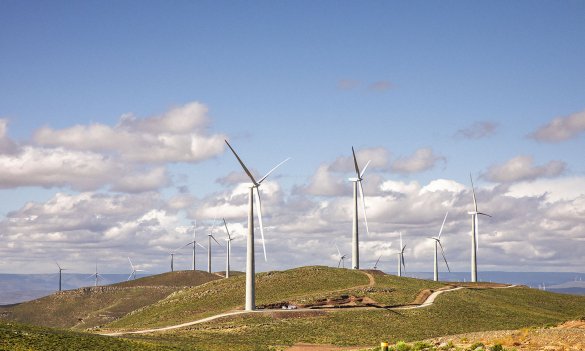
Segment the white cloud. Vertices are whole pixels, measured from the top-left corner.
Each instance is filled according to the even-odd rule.
[[[559,142],[568,140],[576,137],[585,131],[585,111],[581,111],[565,117],[557,117],[545,125],[539,128],[528,136],[538,141],[545,142]]]
[[[517,198],[526,197],[544,197],[543,201],[549,202],[555,202],[567,200],[573,200],[585,195],[585,178],[581,177],[563,177],[565,178],[549,179],[541,179],[530,182],[521,182],[511,185],[505,195]]]
[[[408,157],[397,159],[399,160],[394,161],[391,167],[392,171],[400,173],[415,173],[425,171],[431,169],[435,167],[438,161],[446,161],[444,157],[435,154],[431,148],[422,148],[417,150],[416,150],[414,154]]]
[[[171,110],[160,116],[141,119],[128,115],[122,116],[118,125],[112,127],[100,124],[94,124],[86,126],[79,125],[64,129],[56,130],[46,127],[37,130],[33,138],[37,144],[48,147],[62,147],[74,150],[107,153],[116,155],[123,159],[134,162],[147,163],[197,162],[217,156],[223,152],[225,135],[221,134],[208,135],[205,128],[208,123],[207,108],[200,103],[194,102]]]
[[[483,176],[485,178],[490,181],[507,183],[512,182],[531,180],[544,177],[555,177],[561,174],[565,171],[566,165],[564,162],[556,160],[548,162],[547,164],[540,166],[536,166],[531,156],[522,155],[513,158],[504,163],[504,164],[491,166]]]

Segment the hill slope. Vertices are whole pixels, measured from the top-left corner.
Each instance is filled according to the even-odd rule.
[[[0,307],[0,315],[1,319],[42,326],[53,327],[83,329],[99,326],[121,317],[132,311],[152,304],[179,290],[203,284],[220,278],[219,276],[200,271],[176,271],[142,278],[112,285],[83,288],[59,292],[39,299],[7,307]]]

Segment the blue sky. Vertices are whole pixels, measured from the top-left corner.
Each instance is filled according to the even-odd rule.
[[[535,225],[530,231],[542,234],[542,241],[526,262],[545,262],[543,249],[553,250],[545,236],[564,236],[569,247],[584,234],[577,218],[583,213],[582,200],[585,171],[582,159],[585,99],[585,3],[578,1],[401,2],[297,1],[220,2],[216,1],[80,2],[2,1],[0,9],[0,116],[7,124],[4,140],[14,147],[1,150],[7,156],[0,161],[5,169],[47,158],[75,160],[75,169],[61,171],[38,162],[30,170],[0,178],[5,246],[0,271],[39,270],[34,264],[15,267],[7,262],[15,254],[18,240],[59,240],[65,244],[91,237],[99,253],[103,232],[138,220],[150,210],[160,210],[166,218],[145,240],[207,214],[206,208],[216,208],[238,184],[216,180],[241,170],[226,149],[210,152],[195,150],[188,161],[177,156],[138,161],[136,152],[151,153],[148,142],[118,146],[114,140],[102,140],[110,148],[63,141],[63,134],[76,134],[69,127],[118,126],[122,115],[131,114],[137,120],[146,120],[198,101],[207,111],[197,113],[203,124],[194,127],[193,135],[220,140],[227,136],[247,163],[261,174],[287,156],[294,158],[273,178],[280,189],[272,223],[292,240],[288,245],[302,252],[305,238],[286,231],[275,213],[296,213],[287,222],[304,219],[303,207],[321,209],[339,205],[339,217],[324,217],[305,232],[315,234],[316,246],[343,240],[351,227],[342,214],[351,194],[339,187],[322,192],[315,183],[319,168],[322,181],[348,178],[351,170],[333,164],[347,162],[351,146],[380,158],[367,188],[372,196],[400,191],[383,182],[418,183],[421,188],[440,178],[469,187],[468,175],[471,171],[494,210],[509,207],[524,212],[564,204],[575,210],[575,218],[557,219],[559,226]],[[102,196],[127,196],[128,204],[147,193],[157,204],[95,227],[90,223],[62,225],[16,228],[10,220],[28,211],[26,203],[47,204],[61,192],[71,200],[83,193]],[[431,212],[419,222],[391,213],[390,198],[379,195],[383,204],[372,205],[373,222],[382,236],[366,238],[372,255],[382,254],[381,244],[408,230],[393,222],[408,223],[418,246],[412,253],[417,270],[425,270],[423,231],[431,229],[461,194],[442,200],[443,209],[411,188],[412,203],[402,205],[415,215],[421,206]],[[148,255],[153,270],[165,268],[156,251],[180,242],[171,235],[154,248],[128,249],[133,235],[120,239],[110,271],[122,270],[127,253]],[[78,169],[95,157],[105,157],[104,170],[87,183]],[[551,259],[558,269],[575,269],[584,263],[577,256],[561,260],[563,249],[559,247]],[[26,250],[25,261],[46,261],[61,254],[52,248]],[[259,269],[279,269],[302,264],[308,259],[301,252]],[[138,190],[119,180],[125,173],[140,178],[140,172],[150,172],[152,181]],[[537,194],[565,193],[574,191],[570,205],[550,200],[544,206]],[[507,231],[510,237],[523,237],[508,219],[495,222],[492,230]],[[465,238],[468,218],[462,212],[452,225],[459,238]],[[524,269],[522,264],[512,261],[499,265],[494,260],[489,268],[504,270]],[[169,201],[179,194],[190,196],[182,207],[169,210]],[[465,271],[467,259],[464,252],[456,255],[454,266]],[[233,221],[244,225],[245,213],[231,215]],[[570,131],[569,137],[554,138],[560,127]],[[530,204],[517,205],[517,197],[532,196]],[[45,139],[38,137],[41,129],[55,132]],[[537,137],[530,137],[545,125],[550,127]],[[148,128],[133,125],[136,136]],[[561,118],[564,124],[551,126],[554,118]],[[49,217],[38,212],[36,222]],[[323,222],[334,228],[327,235]],[[548,218],[552,212],[542,212],[539,218]],[[327,259],[308,263],[328,264]],[[78,130],[80,141],[88,137]],[[81,267],[91,270],[91,261]],[[547,270],[546,262],[537,267]],[[198,218],[203,223],[212,218]]]

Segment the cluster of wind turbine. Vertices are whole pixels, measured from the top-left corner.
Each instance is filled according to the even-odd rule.
[[[265,260],[267,261],[262,218],[261,203],[259,189],[262,182],[275,170],[291,158],[288,158],[283,161],[270,170],[266,175],[257,181],[229,143],[225,140],[226,143],[238,161],[241,166],[252,182],[252,184],[249,190],[248,213],[248,225],[247,248],[246,273],[246,291],[245,310],[255,310],[255,275],[254,240],[254,202],[256,202],[258,213],[258,218]]]
[[[59,290],[57,291],[62,291],[62,271],[68,269],[63,268],[59,265],[57,261],[55,261],[56,265],[58,266],[59,272]]]
[[[215,226],[216,219],[214,219],[212,227],[209,234],[208,235],[208,248],[207,246],[208,254],[208,273],[212,273],[211,263],[211,259],[212,255],[211,248],[212,243],[211,240],[213,239],[218,245],[222,246],[216,239],[213,235],[213,233]]]
[[[369,236],[369,231],[366,213],[365,201],[362,182],[364,174],[370,162],[369,160],[361,171],[360,170],[353,146],[352,148],[352,152],[356,174],[356,177],[349,178],[349,181],[353,182],[353,203],[354,207],[353,210],[352,252],[352,269],[359,269],[359,240],[358,217],[358,189],[360,195],[366,231]]]
[[[230,261],[231,245],[231,241],[234,240],[231,236],[224,217],[223,219],[222,217],[226,231],[227,236],[226,241],[226,265],[225,278],[229,278],[230,274]]]
[[[400,233],[400,247],[398,253],[397,251],[398,259],[398,265],[397,274],[399,277],[402,276],[402,269],[403,267],[406,272],[405,264],[404,253],[406,247],[405,243],[403,246],[402,235],[402,233]]]
[[[145,272],[145,270],[137,269],[136,266],[134,266],[129,256],[128,259],[128,260],[130,264],[131,270],[131,272],[127,279],[128,282],[131,279],[136,279],[136,273],[139,272]]]
[[[472,176],[470,173],[470,178],[471,182],[473,198],[474,207],[474,211],[469,211],[468,214],[471,215],[472,223],[472,228],[471,232],[472,236],[471,253],[471,282],[477,282],[477,257],[479,233],[478,227],[479,225],[479,215],[483,215],[488,217],[492,216],[485,213],[479,212],[478,209]]]
[[[339,259],[337,268],[340,268],[340,265],[342,265],[342,268],[345,268],[345,264],[344,263],[347,256],[347,255],[344,254],[342,255],[340,250],[336,243],[334,243],[338,253],[338,259]]]
[[[442,256],[447,267],[450,273],[450,269],[446,259],[443,247],[441,243],[441,235],[447,218],[448,212],[447,212],[445,216],[438,235],[437,237],[430,237],[429,239],[433,240],[434,242],[434,281],[438,281],[439,279],[438,264],[438,247],[436,246],[439,246],[441,250]]]

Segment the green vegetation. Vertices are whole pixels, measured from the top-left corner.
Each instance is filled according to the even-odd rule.
[[[142,307],[150,305],[181,289],[199,285],[214,280],[221,279],[217,275],[199,271],[180,271],[146,277],[126,282],[105,286],[83,288],[61,292],[35,300],[8,307],[0,307],[0,313],[3,319],[17,322],[50,327],[84,329],[94,327],[108,323]]]
[[[109,341],[121,343],[102,349],[125,350],[151,349],[172,350],[224,350],[229,345],[230,350],[262,350],[279,349],[298,343],[331,344],[345,346],[373,345],[382,340],[405,342],[392,345],[391,351],[459,350],[451,344],[438,346],[416,341],[440,336],[479,331],[514,329],[555,324],[585,315],[585,297],[557,294],[519,287],[500,289],[483,289],[477,284],[474,288],[448,292],[436,298],[434,305],[423,308],[394,310],[385,306],[411,304],[422,291],[429,292],[445,286],[441,283],[385,275],[375,271],[358,271],[317,266],[297,268],[285,271],[261,273],[257,275],[257,305],[320,305],[352,296],[354,308],[282,310],[274,309],[259,313],[240,314],[184,328],[150,334],[128,335],[123,339],[113,338],[95,338],[94,345]],[[69,317],[79,314],[90,316],[104,315],[106,311],[117,311],[122,317],[103,327],[108,330],[142,329],[160,326],[166,326],[192,321],[243,307],[245,275],[237,275],[228,279],[217,279],[200,285],[188,287],[173,283],[174,279],[188,273],[176,272],[175,276],[150,277],[140,285],[130,282],[103,288],[103,292],[92,291],[85,297],[83,288],[71,297],[71,292],[53,295],[52,300],[26,304],[30,310],[29,320],[38,321],[41,317],[34,317],[34,307],[43,308],[42,316],[58,322],[61,312]],[[12,324],[3,324],[2,343],[0,349],[57,349],[34,343],[53,342],[76,346],[69,349],[92,349],[78,346],[96,336],[53,330],[36,329]],[[482,350],[509,351],[495,344],[484,346]],[[163,297],[147,297],[154,291],[166,292]],[[174,289],[169,295],[167,289]],[[84,324],[76,324],[77,329]]]
[[[21,351],[77,351],[81,350],[88,351],[101,351],[105,350],[114,351],[135,351],[142,350],[146,351],[155,350],[178,350],[175,348],[128,340],[56,329],[39,327],[14,323],[9,323],[0,321],[0,350]]]
[[[297,343],[333,344],[347,346],[369,345],[378,340],[403,340],[411,342],[439,336],[486,330],[515,329],[535,325],[539,326],[576,318],[585,314],[585,297],[555,294],[524,288],[512,288],[508,289],[460,290],[441,295],[432,306],[420,309],[395,311],[383,309],[343,309],[336,311],[275,311],[269,314],[251,314],[221,319],[212,323],[195,325],[187,328],[144,336],[131,337],[144,341],[159,342],[164,345],[179,345],[187,343],[194,343],[206,350],[219,350],[229,343],[233,350],[268,349],[273,346],[291,345]]]

